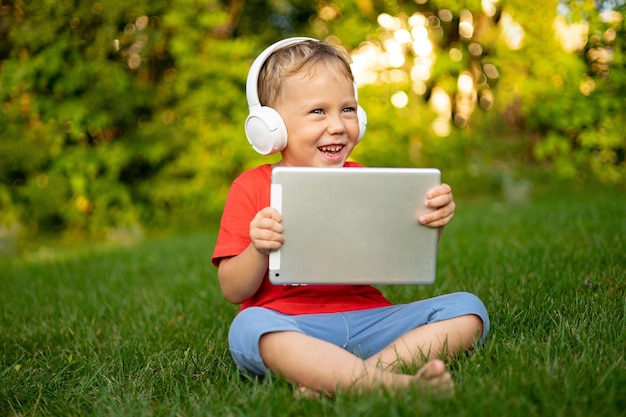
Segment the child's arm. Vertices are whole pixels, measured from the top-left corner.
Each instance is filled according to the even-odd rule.
[[[258,212],[250,224],[250,233],[251,243],[243,252],[236,256],[223,259],[220,263],[218,269],[218,278],[223,295],[230,303],[240,304],[251,296],[259,289],[268,267],[268,256],[271,250],[280,248],[284,240],[282,233],[281,217],[279,212],[270,206]]]
[[[431,213],[420,216],[419,219],[420,223],[433,228],[438,227],[440,238],[443,231],[443,227],[450,222],[453,218],[456,206],[452,193],[451,188],[448,184],[444,183],[433,189],[427,194],[426,207],[434,209]]]

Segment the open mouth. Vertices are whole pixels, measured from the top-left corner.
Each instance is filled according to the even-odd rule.
[[[322,146],[318,147],[318,151],[319,150],[326,155],[332,156],[340,153],[344,147],[343,145],[331,145],[327,146]]]

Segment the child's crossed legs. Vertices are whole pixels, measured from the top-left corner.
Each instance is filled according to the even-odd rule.
[[[252,308],[241,313],[234,322],[229,339],[233,356],[242,369],[261,375],[269,370],[314,391],[333,392],[337,389],[369,389],[380,386],[394,388],[419,383],[446,388],[452,387],[451,377],[438,357],[455,355],[471,348],[478,341],[483,342],[490,324],[487,313],[480,299],[468,293],[457,293],[409,304],[354,312],[295,316],[283,315],[267,309]],[[410,364],[423,367],[415,376],[396,373],[398,364]]]

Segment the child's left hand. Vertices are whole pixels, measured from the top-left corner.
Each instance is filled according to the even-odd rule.
[[[428,192],[425,206],[435,210],[431,213],[420,216],[418,220],[420,223],[429,227],[442,227],[449,223],[454,215],[456,205],[452,194],[451,187],[447,184],[444,183]]]

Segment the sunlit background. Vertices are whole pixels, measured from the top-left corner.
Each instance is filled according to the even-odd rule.
[[[358,85],[374,85],[387,84],[403,86],[408,85],[409,89],[398,88],[390,97],[390,101],[396,108],[404,108],[409,104],[410,96],[409,91],[421,96],[429,92],[428,102],[437,115],[431,126],[432,132],[439,136],[449,136],[453,125],[466,127],[477,105],[486,110],[491,109],[496,96],[490,87],[501,76],[498,67],[483,58],[484,48],[476,37],[476,24],[474,16],[469,10],[462,10],[457,19],[450,10],[443,8],[435,15],[427,16],[420,13],[396,16],[385,13],[380,14],[377,19],[380,29],[379,39],[364,43],[352,53],[354,75]],[[469,54],[473,66],[458,73],[455,91],[451,93],[432,80],[432,71],[436,61],[444,52],[437,42],[445,35],[441,25],[450,24],[455,21],[459,41],[447,51],[449,59],[457,63],[467,59],[464,55]],[[486,17],[498,32],[502,44],[511,50],[520,50],[524,45],[525,32],[523,26],[507,13],[498,11],[498,0],[482,0],[483,25]],[[589,35],[588,22],[569,23],[563,15],[558,15],[554,20],[552,29],[564,51],[572,53],[584,50]],[[588,50],[589,58],[594,64],[594,73],[608,72],[611,58],[611,47],[599,47]],[[592,77],[581,75],[579,90],[585,95],[591,94],[595,87]],[[600,14],[605,22],[620,22],[622,15],[613,11],[608,11]],[[616,31],[610,27],[602,35],[605,45],[611,45],[616,37]],[[497,23],[492,22],[498,12]],[[423,0],[416,3],[427,3]],[[562,12],[566,11],[561,4]]]
[[[626,184],[626,114],[624,22],[625,0],[554,0],[530,3],[518,1],[371,0],[347,1],[265,0],[195,1],[191,0],[75,1],[41,0],[36,2],[0,1],[0,248],[3,235],[37,236],[40,232],[125,240],[119,236],[141,236],[143,228],[193,227],[216,223],[233,178],[251,167],[274,162],[280,155],[268,157],[256,154],[246,141],[242,126],[247,115],[245,79],[253,59],[268,45],[284,37],[307,35],[346,47],[353,56],[353,70],[369,120],[366,146],[357,147],[351,157],[368,166],[435,166],[445,172],[445,180],[467,194],[496,193],[518,201],[528,195],[531,185],[556,179],[583,184],[591,180],[609,184]]]

